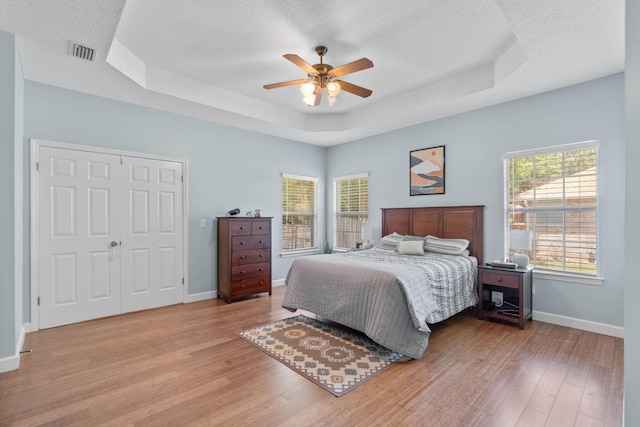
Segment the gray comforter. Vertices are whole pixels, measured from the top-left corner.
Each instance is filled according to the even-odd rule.
[[[397,253],[379,249],[340,254],[320,255],[299,258],[294,261],[286,278],[287,287],[282,306],[292,311],[302,309],[360,331],[378,343],[390,349],[414,358],[420,358],[427,347],[430,330],[428,325],[439,322],[477,303],[476,280],[476,259],[472,257],[456,256],[428,253],[424,256],[401,255]]]

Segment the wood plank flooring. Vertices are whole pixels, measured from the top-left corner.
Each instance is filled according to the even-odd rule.
[[[284,289],[278,286],[271,297],[265,294],[231,304],[213,300],[156,309],[30,333],[25,339],[25,348],[33,351],[23,355],[19,370],[0,374],[0,426],[162,426],[283,426],[352,425],[469,426],[621,426],[622,415],[623,367],[623,340],[615,338],[534,321],[522,331],[514,327],[476,319],[469,311],[433,327],[429,348],[422,359],[397,364],[338,399],[236,336],[234,332],[294,315],[280,307]]]

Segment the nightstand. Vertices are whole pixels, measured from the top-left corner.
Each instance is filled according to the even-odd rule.
[[[478,277],[479,299],[478,307],[480,319],[497,319],[518,326],[523,330],[527,320],[532,320],[532,268],[520,268],[513,270],[495,268],[484,265],[478,267]]]

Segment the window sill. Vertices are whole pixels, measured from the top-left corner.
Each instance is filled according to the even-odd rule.
[[[546,270],[539,270],[534,268],[533,275],[533,279],[539,279],[559,281],[569,282],[581,284],[586,284],[590,285],[601,286],[604,280],[603,278],[594,276],[586,276],[582,275],[563,272],[558,272]]]
[[[299,250],[293,251],[289,251],[280,253],[280,257],[283,258],[287,258],[300,256],[313,255],[319,254],[321,252],[316,248],[311,248],[309,249]]]

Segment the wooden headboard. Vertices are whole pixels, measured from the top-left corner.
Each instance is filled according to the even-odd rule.
[[[447,207],[425,207],[403,208],[382,208],[382,236],[395,232],[406,235],[423,236],[430,235],[443,238],[462,238],[470,241],[469,250],[471,255],[475,256],[478,260],[479,265],[483,263],[483,216],[484,206],[451,206]]]

